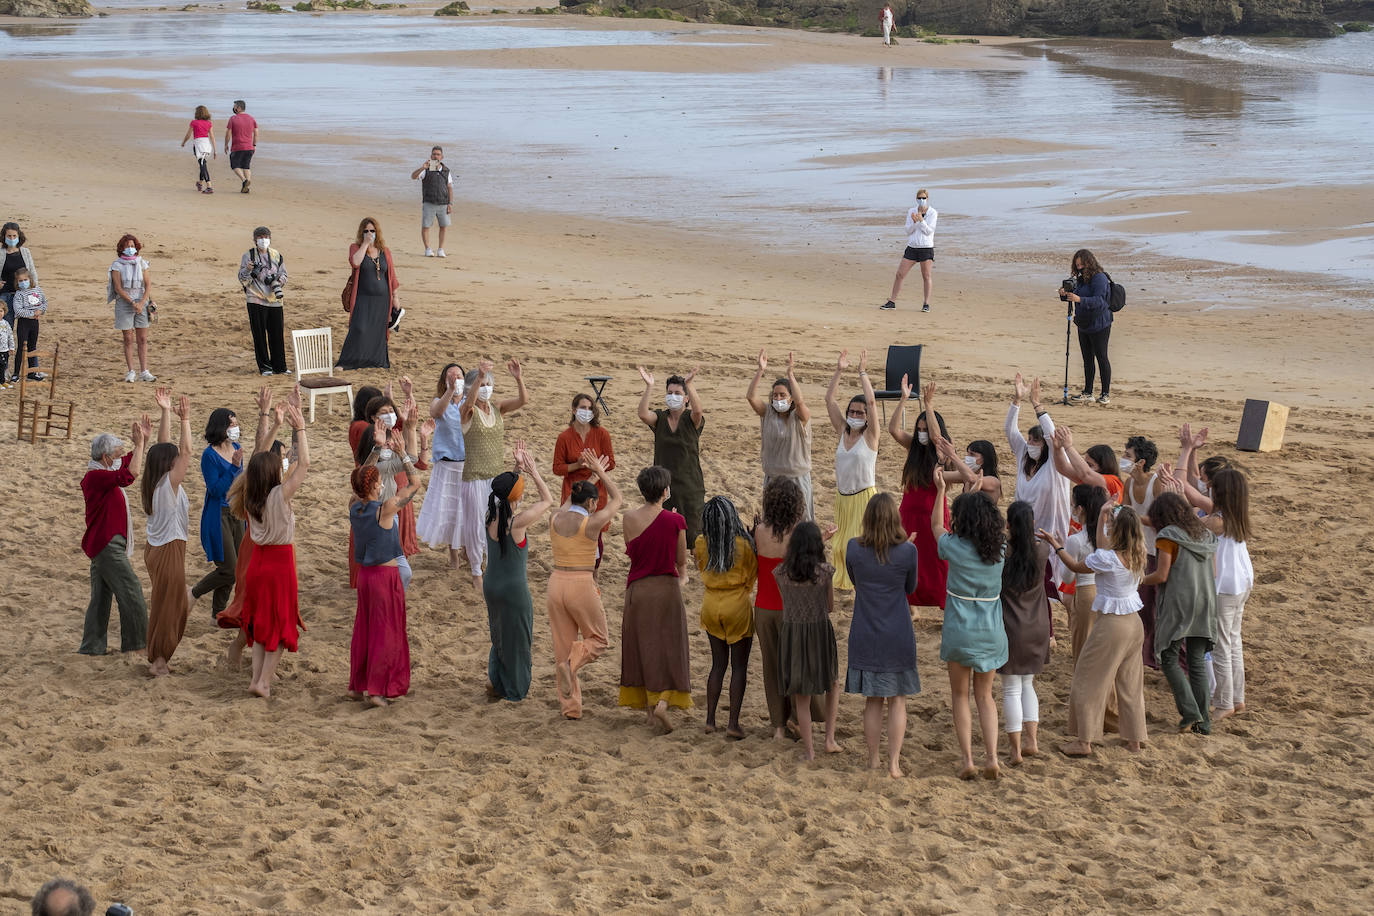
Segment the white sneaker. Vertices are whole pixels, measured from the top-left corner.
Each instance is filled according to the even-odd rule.
[[[128,383],[134,383],[137,379],[137,373],[133,370],[129,370],[125,376],[124,381]]]
[[[446,254],[443,248],[439,248],[436,253],[435,253],[437,257],[442,258],[446,258]]]
[[[145,369],[138,376],[139,381],[150,382],[156,381],[156,377],[149,371]]]
[[[424,256],[427,257],[433,257],[434,253],[432,249],[426,248]]]

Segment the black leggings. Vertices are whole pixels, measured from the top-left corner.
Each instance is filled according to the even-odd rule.
[[[746,637],[732,644],[708,634],[712,657],[712,665],[707,684],[707,724],[714,726],[716,710],[722,689],[727,665],[731,670],[729,694],[729,731],[740,733],[739,719],[747,678],[748,661],[754,637]]]
[[[204,157],[197,157],[199,168],[199,180],[207,183],[211,181],[208,169],[208,158]]]
[[[17,317],[15,323],[15,330],[16,343],[14,373],[16,377],[20,374],[23,357],[26,349],[31,352],[37,349],[38,334],[40,322],[36,319]],[[36,357],[29,357],[29,369],[36,368],[38,361]],[[0,374],[4,367],[0,366]]]
[[[1101,372],[1101,395],[1109,394],[1111,382],[1111,368],[1108,356],[1108,346],[1111,329],[1110,325],[1102,330],[1090,333],[1079,331],[1078,336],[1084,368],[1084,392],[1091,393],[1094,385],[1095,373],[1094,361]]]

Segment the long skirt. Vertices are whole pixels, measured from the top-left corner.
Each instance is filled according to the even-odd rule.
[[[240,629],[246,582],[246,573],[252,556],[254,543],[251,532],[251,522],[245,524],[244,536],[239,546],[235,574],[235,583],[231,601],[216,617],[217,626],[226,629]]]
[[[242,624],[249,645],[262,644],[266,651],[272,652],[284,647],[294,653],[298,647],[298,629],[304,629],[299,613],[296,567],[293,544],[281,545],[255,545],[245,577],[246,581],[242,615]]]
[[[487,503],[491,490],[492,478],[462,481],[460,491],[461,513],[458,544],[449,546],[460,546],[465,550],[473,575],[481,575],[487,547],[486,515]]]
[[[641,709],[653,706],[663,699],[671,706],[684,709],[693,706],[690,690],[689,649],[685,607],[678,578],[670,574],[635,579],[626,589],[622,634],[622,662],[618,705]]]
[[[417,536],[431,547],[451,547],[455,549],[461,544],[460,529],[462,514],[461,489],[464,461],[436,461],[433,466],[416,525]],[[485,519],[485,506],[482,513]]]
[[[170,660],[184,634],[189,610],[185,570],[186,541],[177,539],[160,546],[145,546],[145,562],[151,581],[151,593],[149,597],[149,614],[147,656],[150,662],[160,659]]]
[[[862,534],[862,517],[868,503],[877,492],[875,487],[870,487],[864,490],[848,495],[837,492],[835,503],[835,516],[838,529],[832,540],[832,562],[835,567],[833,585],[835,589],[849,591],[854,590],[854,585],[848,576],[845,564],[845,554],[848,542]]]
[[[1143,661],[1140,649],[1144,634],[1139,614],[1097,614],[1080,656],[1074,667],[1069,702],[1068,733],[1090,743],[1102,739],[1104,717],[1111,692],[1115,688],[1119,709],[1119,733],[1124,740],[1142,742],[1146,740],[1145,703],[1143,693]]]
[[[358,576],[357,605],[350,654],[349,690],[387,698],[404,696],[409,690],[411,674],[405,595],[398,566],[360,566]]]

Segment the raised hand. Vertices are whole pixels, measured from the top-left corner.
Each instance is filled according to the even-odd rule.
[[[1054,438],[1056,447],[1067,449],[1073,447],[1073,439],[1071,430],[1069,427],[1061,425],[1056,427]]]
[[[394,400],[393,395],[393,385],[391,381],[388,381],[385,386],[383,392],[384,396],[388,399]]]
[[[139,429],[143,441],[147,442],[151,440],[152,428],[151,422],[148,414],[143,413],[139,421]]]
[[[761,348],[757,358],[757,365],[760,372],[766,371],[768,363],[766,352],[766,349]]]
[[[1208,436],[1209,428],[1205,427],[1193,435],[1191,443],[1194,449],[1200,449],[1206,443]]]
[[[1030,393],[1030,389],[1025,383],[1022,375],[1019,371],[1014,378],[1014,395],[1017,402],[1028,397]]]
[[[964,485],[964,492],[967,493],[981,491],[984,478],[983,470],[975,470],[972,481],[966,481]]]
[[[1033,404],[1037,404],[1041,402],[1041,380],[1038,376],[1034,377],[1030,389],[1030,397]]]
[[[859,371],[862,373],[867,371],[868,352],[866,348],[861,351],[858,367]]]
[[[931,404],[936,392],[936,384],[933,382],[928,382],[923,388],[923,400],[928,408]]]
[[[909,374],[903,374],[901,382],[901,395],[903,400],[909,399],[912,393],[913,388],[909,381]]]
[[[269,387],[263,385],[258,394],[257,401],[260,414],[268,412],[272,406],[273,396]]]
[[[843,371],[849,368],[849,363],[847,355],[847,350],[842,350],[837,360],[837,371]]]
[[[176,413],[179,418],[183,420],[189,419],[190,415],[190,411],[189,396],[184,394],[179,397],[176,407]]]
[[[787,364],[787,373],[790,378],[794,373],[795,361],[794,352],[790,351],[789,350]]]
[[[700,370],[699,367],[693,367],[684,377],[684,383],[690,385]]]
[[[637,371],[647,387],[652,388],[655,383],[655,377],[652,372],[651,372],[643,366],[637,366]]]
[[[296,386],[294,391],[295,399],[295,403],[288,403],[286,410],[286,416],[293,430],[304,430],[305,426],[304,418],[299,403],[299,386]]]
[[[946,490],[946,483],[944,475],[941,469],[937,467],[932,475],[933,479],[933,483],[939,497],[943,497]]]
[[[479,374],[483,376],[490,374],[495,364],[489,359],[485,359],[479,360]]]
[[[432,417],[425,420],[420,429],[420,439],[422,448],[428,445],[432,440],[433,435],[437,427],[436,421]]]
[[[273,406],[275,426],[280,426],[283,421],[286,409],[286,405],[281,404],[277,404]]]
[[[461,378],[459,367],[455,366],[451,366],[447,371],[445,377],[445,383],[447,388],[452,389],[456,389],[458,382]]]
[[[413,382],[409,376],[401,376],[400,381],[401,387],[403,394],[406,399],[412,399],[414,386]]]
[[[513,378],[517,380],[517,381],[521,379],[522,368],[520,363],[517,359],[511,358],[506,365],[507,369]]]
[[[380,448],[386,447],[389,439],[388,430],[379,416],[374,421],[373,427],[375,447]]]
[[[1183,449],[1189,449],[1192,445],[1192,436],[1190,424],[1185,422],[1179,429],[1178,433],[1178,437],[1180,444]]]
[[[294,408],[296,414],[300,414],[301,402],[301,390],[299,384],[295,384],[287,395],[287,402],[288,408]],[[290,410],[288,410],[288,417],[292,416]]]
[[[136,419],[131,426],[131,438],[134,444],[135,449],[141,447],[143,440],[143,433],[139,423]]]
[[[231,464],[236,467],[242,467],[244,458],[244,451],[240,448],[235,448],[232,453],[231,460]]]
[[[172,408],[172,390],[167,387],[159,387],[155,389],[155,401],[158,407],[163,411],[170,411]]]

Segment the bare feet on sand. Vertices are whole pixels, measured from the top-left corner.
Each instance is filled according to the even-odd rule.
[[[830,754],[841,753],[844,751],[844,747],[834,740],[830,739],[826,741],[825,752]]]
[[[389,705],[388,700],[382,696],[364,694],[363,704],[373,707],[385,707]]]
[[[729,726],[726,730],[726,736],[728,739],[737,741],[742,740],[746,737],[744,732],[737,726]]]
[[[814,751],[809,753],[804,750],[802,753],[798,754],[797,759],[799,763],[813,762],[815,758]]]
[[[1217,710],[1212,717],[1214,721],[1229,718],[1245,710],[1243,704],[1230,709],[1222,710]]]
[[[249,692],[255,696],[266,698],[270,698],[270,686],[266,685],[260,685],[256,682],[249,684]]]
[[[504,699],[504,694],[500,691],[488,680],[485,689],[485,694],[488,702],[495,702]]]
[[[889,768],[888,774],[891,779],[900,779],[904,778],[904,774],[897,763],[893,762]]]
[[[704,733],[708,734],[712,734],[716,732],[717,728],[714,722],[708,721],[704,727]]]
[[[571,694],[572,676],[569,662],[566,660],[556,662],[555,671],[557,688],[560,695],[566,696]]]
[[[1093,751],[1090,744],[1084,741],[1078,740],[1061,745],[1059,749],[1063,755],[1074,758],[1084,758],[1092,756]]]
[[[976,778],[979,772],[978,768],[970,762],[962,767],[958,774],[958,778],[962,780],[972,780]]]
[[[1139,742],[1129,741],[1125,743],[1125,747],[1128,752],[1135,753],[1141,753],[1141,743]]]
[[[668,734],[672,732],[674,728],[668,716],[668,702],[660,700],[650,713],[651,720],[656,720],[659,725],[663,728],[664,734]]]
[[[788,737],[784,728],[775,728],[773,735],[773,741],[782,740]]]
[[[1000,778],[1000,767],[995,763],[984,765],[981,771],[983,778],[990,780],[995,780]]]

